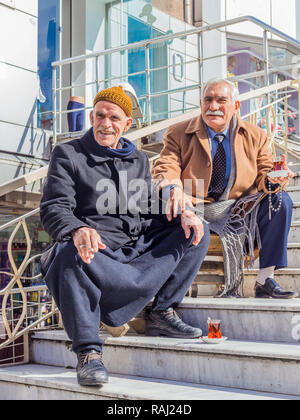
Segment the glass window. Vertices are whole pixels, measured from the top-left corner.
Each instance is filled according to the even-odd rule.
[[[147,1],[124,0],[109,3],[107,11],[107,48],[123,45],[154,38],[165,35],[165,32],[156,28],[155,25],[157,18],[153,9],[151,0]],[[128,82],[133,86],[137,94],[144,115],[146,118],[146,104],[143,98],[146,94],[145,54],[145,48],[130,50],[125,54],[119,54],[115,57],[108,57],[106,65],[106,79],[115,78],[111,83],[108,80],[108,85],[119,82],[115,79],[120,75],[120,82]],[[168,52],[166,44],[159,44],[150,48],[150,69],[167,66],[168,62]],[[151,93],[155,93],[168,90],[168,68],[151,72],[150,81],[150,85]],[[159,98],[152,98],[151,105],[152,120],[162,119],[167,117],[168,107],[168,97],[166,95]],[[138,72],[144,72],[141,74],[135,75]],[[129,77],[122,77],[127,74]]]
[[[38,23],[38,74],[40,82],[40,88],[37,102],[38,110],[38,127],[50,130],[52,129],[52,75],[51,63],[59,59],[59,38],[60,34],[59,30],[60,22],[60,0],[39,0],[38,12],[39,16]]]

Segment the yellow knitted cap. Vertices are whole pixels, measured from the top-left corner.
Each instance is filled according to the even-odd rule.
[[[93,104],[94,108],[98,101],[106,101],[111,102],[119,106],[125,112],[128,117],[131,117],[132,113],[132,110],[133,106],[131,98],[127,95],[121,86],[117,86],[119,87],[112,87],[101,91],[95,96]]]

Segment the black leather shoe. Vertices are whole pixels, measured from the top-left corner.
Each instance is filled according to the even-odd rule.
[[[297,292],[289,291],[285,290],[279,286],[273,278],[267,278],[264,285],[262,285],[256,282],[255,287],[255,297],[258,298],[268,298],[287,299],[294,298],[298,296]]]
[[[103,363],[102,358],[102,353],[92,350],[93,351],[78,353],[77,378],[79,384],[83,386],[100,386],[108,382],[108,373]]]
[[[176,338],[181,338],[190,339],[197,338],[202,336],[202,330],[199,328],[195,328],[185,323],[181,320],[176,312],[173,308],[169,308],[164,311],[156,311],[146,310],[146,336],[162,336]]]

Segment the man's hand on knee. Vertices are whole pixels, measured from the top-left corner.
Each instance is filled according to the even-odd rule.
[[[193,245],[197,246],[200,242],[204,234],[204,227],[202,222],[199,218],[194,212],[187,210],[182,214],[181,219],[181,224],[184,231],[187,239],[190,237],[191,233],[191,229],[193,229],[195,233],[195,237],[193,241]]]
[[[91,228],[86,227],[82,227],[72,232],[72,236],[74,244],[77,249],[80,256],[85,263],[90,264],[91,260],[94,258],[94,254],[100,250],[106,248],[105,243],[104,245],[100,236],[96,230]]]
[[[193,207],[193,205],[191,199],[183,192],[181,188],[175,186],[170,192],[169,198],[166,207],[166,214],[168,221],[171,221],[173,217],[175,218],[180,214],[184,213],[187,206],[192,207]]]

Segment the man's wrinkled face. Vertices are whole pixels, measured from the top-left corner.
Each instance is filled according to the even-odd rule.
[[[114,149],[117,148],[119,141],[122,136],[130,127],[132,123],[132,118],[128,118],[122,108],[115,104],[107,101],[100,101],[96,103],[94,108],[90,114],[90,122],[93,127],[93,131],[95,139],[101,146],[109,147]]]
[[[230,85],[226,83],[217,83],[212,85],[207,88],[204,94],[204,98],[201,102],[202,112],[202,116],[205,123],[215,132],[221,132],[225,130],[229,125],[232,118],[238,111],[240,105],[239,101],[233,102],[232,97],[232,93]]]

